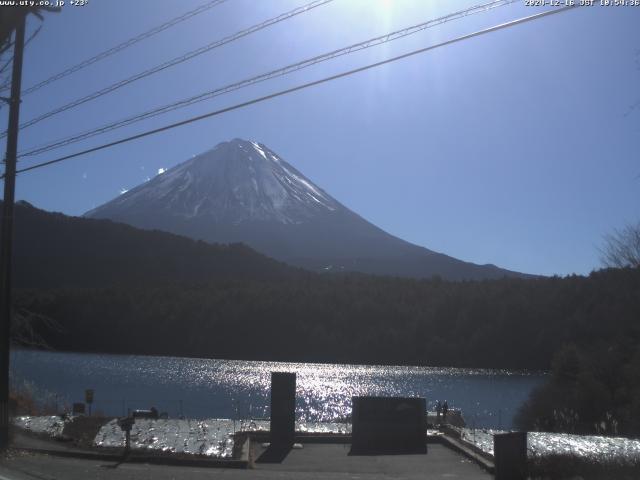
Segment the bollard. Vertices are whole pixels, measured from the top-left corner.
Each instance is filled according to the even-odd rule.
[[[527,432],[511,432],[511,433],[494,434],[494,446],[495,480],[525,480],[527,477]]]

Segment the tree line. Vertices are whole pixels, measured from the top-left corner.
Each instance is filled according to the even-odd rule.
[[[55,321],[57,326],[33,327],[55,349],[101,352],[155,354],[247,359],[392,364],[529,369],[549,369],[554,353],[570,342],[582,346],[640,344],[640,269],[606,269],[581,277],[452,282],[438,280],[413,280],[352,274],[325,276],[301,273],[293,279],[257,280],[243,279],[172,285],[22,290],[16,294],[16,307]]]

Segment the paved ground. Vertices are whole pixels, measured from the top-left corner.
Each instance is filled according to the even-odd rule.
[[[301,449],[293,450],[281,464],[259,464],[252,470],[219,469],[192,467],[181,467],[111,462],[19,453],[0,460],[0,480],[80,480],[91,479],[104,480],[156,479],[160,480],[181,479],[209,479],[213,478],[269,480],[273,479],[294,480],[327,479],[331,480],[354,479],[362,480],[395,479],[425,479],[488,480],[494,477],[464,457],[441,445],[429,445],[429,453],[425,455],[375,456],[348,456],[348,445],[307,444]]]
[[[270,465],[258,464],[257,468],[265,471],[287,473],[295,473],[294,476],[309,473],[318,474],[318,477],[311,476],[308,478],[335,478],[350,478],[439,479],[460,479],[469,480],[494,478],[476,464],[446,447],[438,444],[431,444],[427,455],[390,455],[368,456],[348,456],[350,445],[306,444],[302,450],[292,450],[282,464]]]

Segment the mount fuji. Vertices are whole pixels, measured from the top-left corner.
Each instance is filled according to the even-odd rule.
[[[86,217],[109,219],[145,229],[158,229],[209,242],[223,243],[242,242],[267,255],[294,265],[317,271],[351,271],[419,278],[427,278],[437,275],[450,280],[500,278],[504,276],[527,276],[490,265],[479,265],[459,260],[404,241],[380,229],[344,206],[266,146],[256,142],[236,139],[223,143],[164,172],[108,202],[86,213]]]

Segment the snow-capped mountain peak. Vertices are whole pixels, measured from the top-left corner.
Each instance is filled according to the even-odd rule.
[[[276,221],[282,223],[302,223],[322,213],[331,212],[344,207],[292,166],[265,146],[257,142],[235,139],[219,144],[214,148],[159,174],[152,179],[128,191],[96,210],[117,212],[124,209],[128,211],[146,208],[168,211],[173,215],[189,218],[208,217],[215,221],[224,221],[238,224],[248,221]],[[92,216],[96,211],[90,211],[87,215]]]

